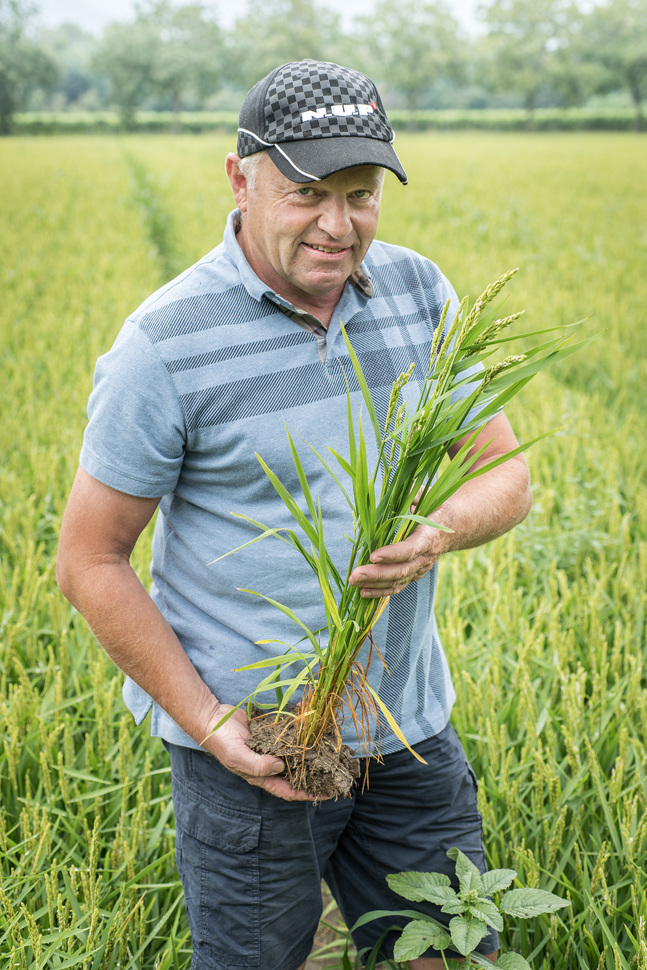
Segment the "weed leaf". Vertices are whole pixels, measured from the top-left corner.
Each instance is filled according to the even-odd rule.
[[[438,950],[447,949],[451,944],[451,938],[447,932],[423,920],[416,920],[408,923],[394,947],[394,959],[402,962],[415,959],[423,954],[428,948],[432,947]]]
[[[429,892],[437,889],[450,887],[450,878],[446,875],[441,873],[411,872],[403,872],[386,876],[390,890],[407,899],[414,901],[432,901]]]
[[[439,898],[430,900],[440,906],[442,912],[454,915],[460,915],[464,912],[466,908],[465,904],[453,890],[445,890],[443,898],[442,890],[438,889]]]
[[[509,952],[500,956],[494,965],[495,968],[499,968],[499,970],[533,970],[528,963],[519,953]]]
[[[489,926],[493,927],[499,931],[503,931],[503,919],[496,905],[488,900],[480,900],[477,904],[468,906],[470,915],[477,918],[485,921]]]
[[[453,848],[447,851],[447,856],[455,862],[456,872],[460,885],[460,890],[464,893],[474,889],[480,893],[482,890],[482,878],[479,870],[466,855],[456,848]]]
[[[517,875],[516,871],[509,869],[497,869],[488,871],[482,875],[482,889],[485,894],[491,894],[506,889]]]
[[[465,956],[469,954],[488,933],[487,925],[484,921],[476,919],[468,919],[462,916],[455,916],[450,922],[449,926],[451,935],[452,943],[456,950]]]
[[[500,902],[500,910],[509,915],[521,918],[531,918],[543,913],[551,913],[570,905],[569,901],[563,899],[552,893],[540,889],[523,888],[507,891]]]

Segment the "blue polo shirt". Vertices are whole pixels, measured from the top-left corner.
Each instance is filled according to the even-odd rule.
[[[286,425],[296,442],[315,500],[321,502],[327,547],[341,574],[346,576],[353,523],[347,503],[306,442],[323,455],[329,447],[348,456],[346,381],[348,376],[357,416],[361,399],[340,327],[342,320],[364,371],[378,414],[384,418],[393,381],[414,362],[416,369],[404,395],[415,403],[429,360],[431,343],[445,300],[451,298],[450,322],[458,305],[453,289],[434,264],[413,251],[374,241],[357,275],[347,283],[327,331],[275,293],[251,270],[236,240],[237,212],[230,214],[222,244],[146,300],[126,322],[111,350],[98,360],[80,463],[93,478],[130,495],[161,498],[153,540],[151,595],[205,682],[222,703],[238,703],[268,672],[237,672],[233,669],[285,651],[281,644],[256,644],[260,639],[296,644],[303,631],[263,599],[242,590],[253,590],[290,607],[312,631],[325,626],[325,614],[316,578],[295,550],[270,537],[217,562],[212,561],[259,535],[237,512],[277,528],[296,526],[254,455],[259,454],[306,510],[289,449]],[[433,612],[436,568],[393,598],[372,633],[389,671],[374,656],[368,676],[412,744],[444,728],[455,697]],[[152,733],[178,745],[197,746],[133,680],[127,679],[123,695],[138,724],[152,708]],[[380,725],[381,749],[386,754],[402,745],[384,722]],[[370,468],[375,464],[376,450],[365,414]],[[358,747],[352,725],[345,726],[344,740]]]

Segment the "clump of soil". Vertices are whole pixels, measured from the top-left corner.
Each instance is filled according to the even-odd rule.
[[[255,753],[272,755],[282,759],[285,765],[285,773],[293,790],[302,790],[318,799],[350,797],[352,788],[360,774],[359,760],[346,744],[340,746],[336,732],[333,727],[326,733],[318,745],[305,749],[297,743],[295,718],[286,714],[277,721],[274,715],[263,714],[255,711],[249,723],[250,735],[246,743]]]

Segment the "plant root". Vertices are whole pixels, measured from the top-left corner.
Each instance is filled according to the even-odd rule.
[[[285,715],[278,717],[254,711],[249,723],[250,736],[245,743],[258,754],[270,754],[283,760],[285,767],[284,774],[295,791],[301,790],[313,796],[317,800],[342,797],[349,798],[353,787],[360,774],[359,760],[347,745],[340,745],[336,729],[332,727],[317,744],[306,748],[297,742],[298,721],[293,716]]]

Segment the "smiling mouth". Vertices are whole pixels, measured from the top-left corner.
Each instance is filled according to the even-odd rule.
[[[342,253],[347,251],[347,248],[343,247],[328,247],[321,245],[305,243],[303,244],[307,247],[327,254],[337,254]]]

